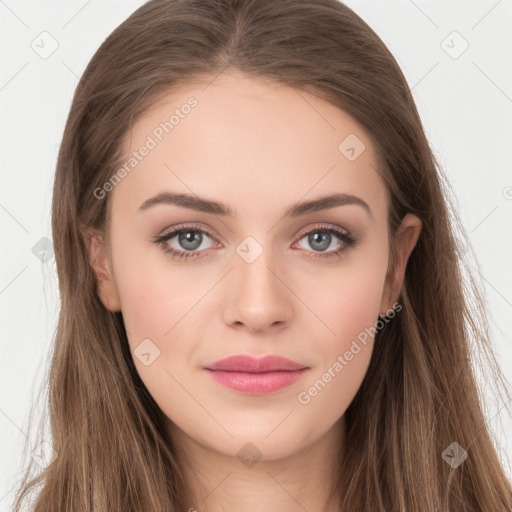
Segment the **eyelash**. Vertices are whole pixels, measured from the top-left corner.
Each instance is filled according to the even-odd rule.
[[[200,228],[196,225],[181,224],[168,233],[154,237],[153,242],[160,246],[165,253],[169,254],[174,259],[180,259],[197,258],[201,252],[206,252],[205,250],[197,251],[180,251],[175,249],[171,249],[166,242],[178,234],[185,232],[193,232],[207,235],[218,243],[216,239],[210,231]],[[325,254],[312,251],[314,254],[313,258],[327,259],[337,257],[341,257],[341,253],[355,245],[358,239],[353,237],[349,233],[337,228],[330,226],[320,225],[302,234],[297,240],[297,243],[309,234],[319,232],[333,234],[341,240],[344,245],[339,249]]]

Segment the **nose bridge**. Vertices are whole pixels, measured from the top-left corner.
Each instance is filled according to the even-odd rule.
[[[248,236],[235,248],[234,267],[231,280],[232,292],[228,296],[228,301],[225,312],[225,322],[230,323],[242,323],[252,330],[260,330],[277,323],[286,323],[290,318],[292,313],[291,294],[285,285],[286,279],[280,274],[282,266],[271,246],[271,237],[265,237],[265,245],[261,243],[252,236]]]

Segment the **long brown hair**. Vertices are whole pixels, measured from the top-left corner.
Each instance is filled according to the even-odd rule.
[[[57,456],[35,477],[30,464],[16,497],[15,510],[19,511],[25,497],[40,488],[32,507],[36,512],[79,511],[167,512],[187,509],[185,480],[173,441],[165,432],[163,414],[140,379],[131,358],[121,312],[109,312],[102,304],[87,249],[87,229],[108,232],[108,197],[99,201],[93,192],[112,176],[121,162],[121,143],[135,121],[162,96],[198,78],[211,80],[230,69],[316,94],[348,113],[366,128],[379,157],[379,170],[389,193],[389,239],[408,211],[422,219],[423,229],[408,262],[400,301],[403,310],[377,334],[370,366],[359,391],[346,412],[346,440],[335,485],[344,510],[382,512],[495,511],[512,510],[512,490],[485,420],[485,406],[476,383],[476,368],[485,369],[496,389],[505,383],[492,351],[483,295],[469,270],[468,252],[460,249],[469,243],[452,205],[450,186],[430,148],[409,87],[395,59],[375,32],[347,6],[336,0],[151,0],[138,9],[104,41],[86,68],[75,91],[58,156],[52,208],[52,229],[60,292],[61,308],[48,379],[48,402],[52,444]],[[468,452],[467,460],[454,469],[442,455],[455,442]]]

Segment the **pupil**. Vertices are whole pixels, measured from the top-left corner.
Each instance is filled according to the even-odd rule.
[[[200,245],[201,241],[201,234],[197,232],[189,231],[179,234],[179,240],[180,244],[185,248],[191,250],[197,249]]]
[[[309,242],[312,246],[314,248],[316,242],[317,244],[320,238],[320,246],[316,246],[320,250],[324,250],[328,248],[330,244],[330,240],[331,236],[329,233],[323,233],[319,235],[318,233],[315,233],[309,236]]]

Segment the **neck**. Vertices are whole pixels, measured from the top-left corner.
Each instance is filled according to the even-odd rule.
[[[339,493],[333,491],[334,481],[339,469],[345,431],[345,422],[343,416],[321,438],[293,453],[281,458],[270,460],[263,455],[257,460],[246,458],[246,464],[240,458],[228,456],[198,442],[190,437],[169,421],[169,427],[174,445],[179,451],[178,455],[189,491],[190,512],[198,511],[216,512],[236,510],[243,510],[247,512],[266,512],[277,509],[281,512],[295,512],[300,509],[310,512],[333,512],[339,509]],[[252,451],[247,447],[247,454]]]

